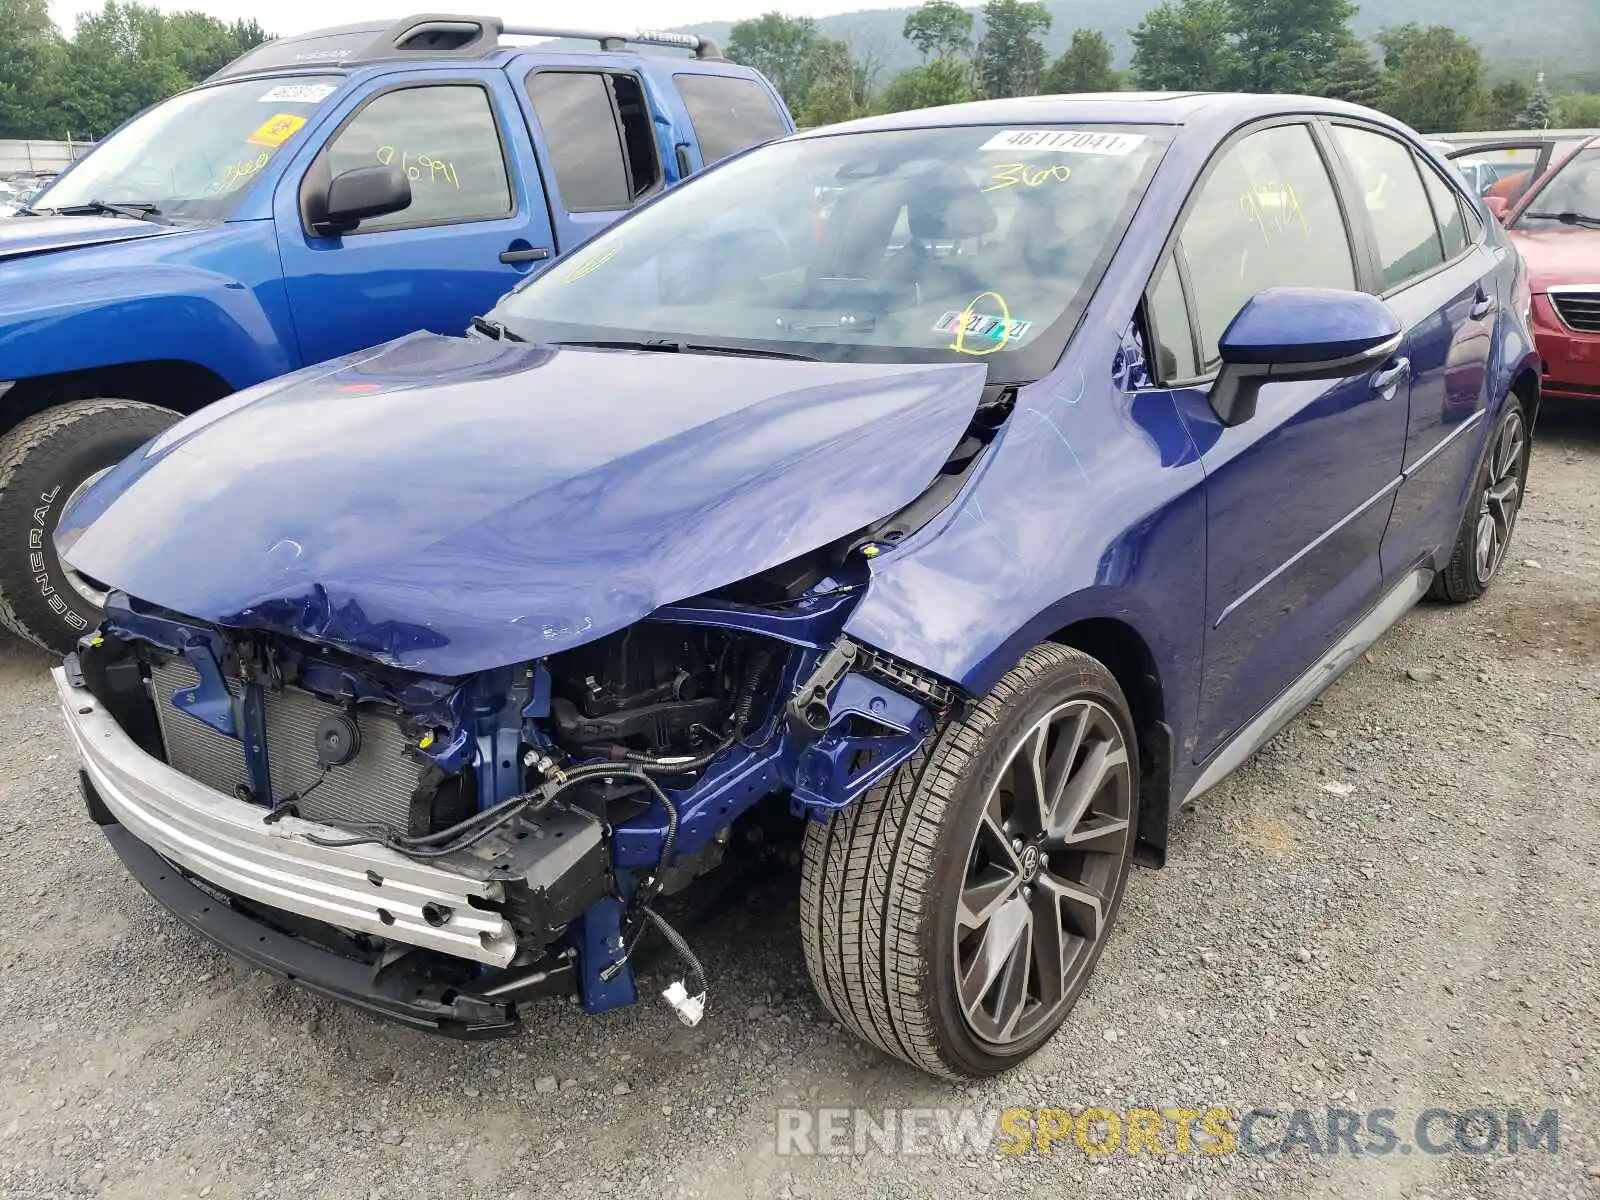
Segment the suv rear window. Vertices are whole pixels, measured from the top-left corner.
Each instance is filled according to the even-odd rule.
[[[658,187],[661,181],[649,106],[638,77],[629,73],[540,68],[528,76],[525,87],[545,135],[559,190],[569,212],[626,210]]]
[[[686,105],[706,166],[754,145],[787,135],[788,130],[769,93],[752,79],[700,74],[682,74],[674,77]]]

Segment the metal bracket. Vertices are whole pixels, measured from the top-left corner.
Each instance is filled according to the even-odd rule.
[[[174,706],[226,736],[239,738],[239,719],[233,695],[227,685],[216,657],[211,648],[203,642],[193,641],[184,647],[183,654],[197,673],[198,681],[194,686],[176,691],[171,698]]]

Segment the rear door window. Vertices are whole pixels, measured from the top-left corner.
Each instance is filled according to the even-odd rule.
[[[1431,202],[1442,239],[1446,259],[1452,260],[1464,253],[1468,245],[1468,236],[1460,199],[1457,192],[1430,166],[1423,164],[1422,169],[1423,180]]]
[[[753,80],[726,76],[685,74],[674,77],[691,118],[705,166],[753,146],[786,135],[788,130],[769,92]]]
[[[568,212],[618,211],[627,209],[659,188],[662,178],[649,103],[639,77],[623,72],[538,70],[526,80],[527,93],[542,130],[559,191]]]
[[[1445,259],[1440,233],[1412,151],[1405,143],[1374,131],[1342,125],[1334,127],[1333,134],[1353,173],[1358,195],[1351,198],[1353,204],[1365,204],[1376,239],[1382,292],[1387,293],[1440,266]]]

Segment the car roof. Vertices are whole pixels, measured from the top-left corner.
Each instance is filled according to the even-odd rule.
[[[1001,124],[1140,124],[1174,126],[1211,126],[1230,129],[1250,121],[1281,114],[1313,114],[1350,117],[1381,124],[1418,139],[1419,135],[1382,113],[1353,104],[1306,96],[1208,92],[1116,92],[1037,96],[978,101],[865,118],[797,135],[803,137],[867,131]]]

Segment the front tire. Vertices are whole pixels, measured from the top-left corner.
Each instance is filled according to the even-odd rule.
[[[1117,681],[1101,663],[1073,649],[1047,643],[1032,650],[964,719],[947,724],[929,745],[855,806],[806,829],[801,894],[802,935],[809,974],[826,1007],[845,1027],[892,1056],[931,1073],[952,1078],[997,1075],[1030,1057],[1062,1024],[1098,961],[1121,903],[1132,861],[1139,805],[1138,753],[1131,716]]]
[[[117,399],[93,399],[64,404],[28,418],[0,440],[0,625],[44,648],[64,655],[99,621],[101,593],[95,583],[68,570],[56,554],[54,535],[62,513],[90,482],[180,419],[179,413],[142,403]]]
[[[1508,398],[1490,441],[1448,566],[1435,577],[1429,595],[1436,600],[1456,604],[1472,602],[1484,595],[1503,564],[1525,495],[1531,448],[1524,409],[1515,393]]]

